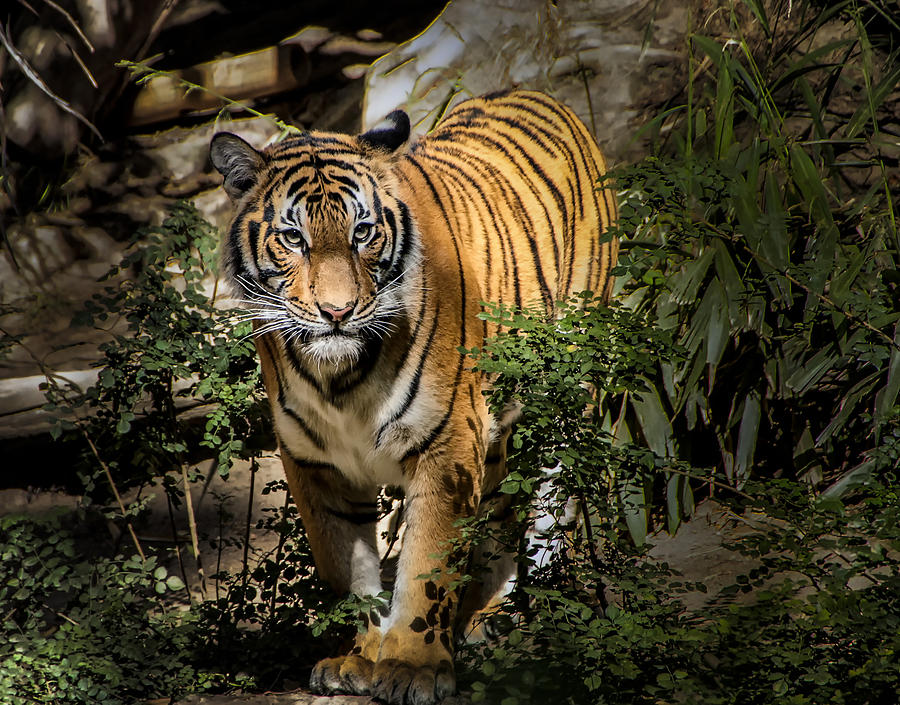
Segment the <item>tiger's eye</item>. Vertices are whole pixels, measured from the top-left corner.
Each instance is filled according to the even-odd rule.
[[[279,234],[282,240],[288,247],[295,248],[299,248],[303,250],[307,249],[307,243],[301,231],[297,229],[290,229],[279,231]]]
[[[357,244],[364,244],[370,240],[374,233],[374,225],[366,222],[360,222],[354,227],[353,238]]]

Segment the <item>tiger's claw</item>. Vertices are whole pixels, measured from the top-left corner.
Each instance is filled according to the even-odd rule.
[[[370,693],[374,664],[367,659],[354,655],[340,657],[329,658],[319,661],[313,669],[310,679],[310,690],[319,694],[344,693],[356,695],[365,695]]]
[[[434,705],[455,692],[455,676],[450,660],[441,661],[436,667],[428,666],[414,666],[398,659],[387,659],[378,662],[374,669],[370,694],[375,698],[391,705]]]

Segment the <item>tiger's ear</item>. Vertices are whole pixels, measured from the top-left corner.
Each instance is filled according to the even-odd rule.
[[[408,116],[403,110],[394,110],[370,130],[360,135],[359,139],[363,144],[373,148],[393,152],[407,141],[410,135],[410,121]]]
[[[210,156],[212,164],[225,178],[223,186],[231,199],[236,201],[255,185],[260,170],[264,161],[263,155],[244,140],[236,135],[226,132],[221,132],[214,136],[210,145]]]

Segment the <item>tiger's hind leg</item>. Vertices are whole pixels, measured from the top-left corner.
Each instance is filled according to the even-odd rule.
[[[495,421],[495,430],[485,458],[485,487],[488,493],[482,498],[479,508],[479,515],[487,518],[485,538],[473,546],[468,574],[474,578],[467,584],[461,600],[457,632],[459,639],[471,642],[491,640],[496,636],[500,606],[512,588],[516,575],[516,554],[520,547],[521,530],[516,519],[513,495],[501,492],[500,486],[507,473],[506,463],[507,447],[513,424],[519,415],[518,408],[510,408]]]

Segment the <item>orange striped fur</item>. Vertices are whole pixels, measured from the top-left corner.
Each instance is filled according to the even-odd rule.
[[[477,317],[483,300],[520,306],[540,301],[546,308],[584,289],[609,295],[617,243],[600,240],[616,213],[611,192],[596,188],[605,163],[592,137],[571,110],[542,93],[517,91],[467,100],[450,111],[434,131],[405,148],[410,123],[402,112],[391,113],[383,124],[360,136],[312,132],[259,152],[227,132],[213,138],[211,157],[235,203],[236,215],[223,247],[226,276],[256,316],[257,345],[287,478],[308,535],[319,573],[338,590],[373,595],[382,589],[376,545],[377,492],[385,484],[404,488],[406,529],[390,607],[368,615],[370,625],[349,654],[320,662],[313,671],[312,686],[316,691],[370,694],[390,703],[431,704],[454,691],[453,635],[462,597],[449,588],[453,576],[439,556],[456,535],[455,520],[472,515],[502,477],[508,426],[489,414],[483,394],[487,384],[458,349],[480,346],[490,330]],[[469,595],[462,610],[467,618],[478,606]],[[481,589],[484,602],[497,585]]]

